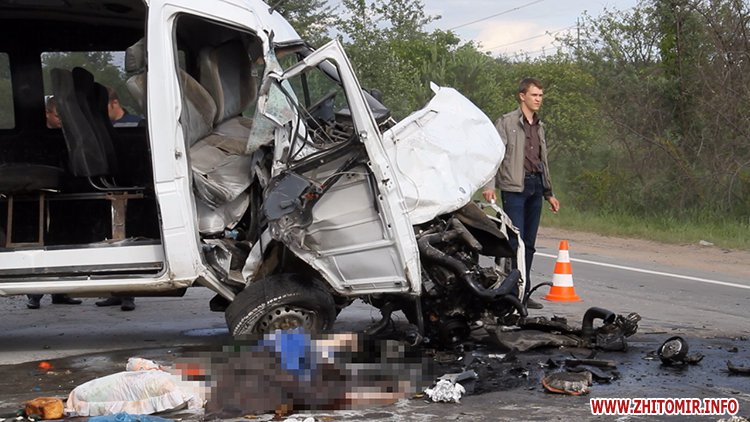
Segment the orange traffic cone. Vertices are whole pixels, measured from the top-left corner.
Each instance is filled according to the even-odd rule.
[[[566,302],[581,301],[581,299],[575,292],[573,283],[571,262],[570,262],[568,241],[564,240],[560,242],[558,257],[554,269],[552,280],[552,286],[549,292],[544,298],[545,300]]]

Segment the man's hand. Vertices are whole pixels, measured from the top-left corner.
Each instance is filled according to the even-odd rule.
[[[554,196],[550,196],[547,200],[550,204],[550,209],[553,213],[557,213],[560,208],[560,203]]]
[[[482,194],[484,198],[487,202],[495,202],[496,200],[496,194],[494,189],[485,189],[482,193]]]

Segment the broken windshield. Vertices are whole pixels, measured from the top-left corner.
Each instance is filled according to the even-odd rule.
[[[286,90],[292,90],[287,81],[282,81],[280,86],[276,79],[271,76],[280,74],[282,70],[273,51],[269,51],[265,58],[265,67],[260,94],[246,152],[251,154],[261,146],[268,144],[276,138],[277,129],[288,125],[295,119],[295,106],[290,102],[291,96],[285,95],[282,87],[286,85]]]

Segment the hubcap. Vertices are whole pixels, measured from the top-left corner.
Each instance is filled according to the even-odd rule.
[[[257,331],[266,333],[278,330],[289,330],[297,328],[302,328],[311,333],[315,326],[317,316],[315,312],[309,310],[286,306],[275,308],[263,316],[263,318],[258,322]]]

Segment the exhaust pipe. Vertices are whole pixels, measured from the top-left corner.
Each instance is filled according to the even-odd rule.
[[[605,324],[610,324],[614,322],[617,316],[611,311],[597,307],[590,307],[585,313],[583,318],[581,335],[584,340],[591,344],[595,342],[595,332],[593,328],[593,323],[594,319],[602,319]]]

